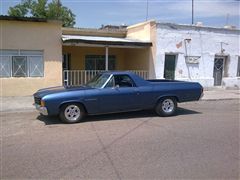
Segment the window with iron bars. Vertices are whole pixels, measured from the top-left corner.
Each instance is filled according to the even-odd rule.
[[[85,58],[85,70],[105,70],[105,55],[86,55]],[[108,69],[111,70],[115,70],[116,62],[116,56],[112,55],[109,55],[108,58]]]
[[[43,77],[44,75],[43,51],[39,50],[0,50],[0,77],[5,77],[3,78],[12,77]]]
[[[237,73],[237,77],[240,77],[240,56],[238,56],[238,60]]]

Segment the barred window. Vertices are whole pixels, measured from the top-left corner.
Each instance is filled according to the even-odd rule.
[[[88,70],[105,70],[105,55],[86,55],[85,58],[85,69]],[[115,70],[116,58],[117,57],[113,55],[109,55],[108,58],[108,62],[109,70]]]
[[[30,56],[29,58],[28,56],[29,62],[29,67],[30,65],[29,69],[30,77],[39,77],[43,76],[43,58],[41,56],[37,57]]]
[[[237,73],[237,77],[240,77],[240,56],[238,56],[238,60]]]
[[[11,75],[11,64],[10,57],[8,56],[0,56],[0,77],[10,77]]]
[[[28,76],[27,69],[28,71],[27,62],[27,58],[24,56],[13,56],[12,59],[12,67],[13,75],[11,76],[16,77],[26,77]]]
[[[19,55],[19,51],[17,50],[1,50],[0,48],[0,56],[9,56],[16,55],[14,56]]]
[[[43,51],[39,50],[0,50],[0,77],[40,77],[44,76],[44,66],[43,55]]]

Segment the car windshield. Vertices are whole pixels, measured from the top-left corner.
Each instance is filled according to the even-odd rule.
[[[86,82],[86,86],[89,86],[93,88],[101,88],[103,86],[110,76],[110,74],[99,74],[97,75],[93,78],[87,83]]]

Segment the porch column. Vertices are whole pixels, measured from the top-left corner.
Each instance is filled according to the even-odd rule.
[[[108,71],[108,46],[106,46],[105,49],[105,70]]]

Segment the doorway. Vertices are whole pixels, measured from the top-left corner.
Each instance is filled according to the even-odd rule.
[[[214,62],[214,70],[213,74],[214,80],[214,86],[221,86],[222,84],[222,80],[223,74],[224,64],[225,58],[223,57],[215,57]]]
[[[62,69],[65,70],[70,70],[70,64],[71,54],[63,54],[62,59],[63,57]]]
[[[176,59],[176,55],[165,55],[165,59],[164,70],[164,77],[165,79],[174,80],[175,78],[175,73]]]

